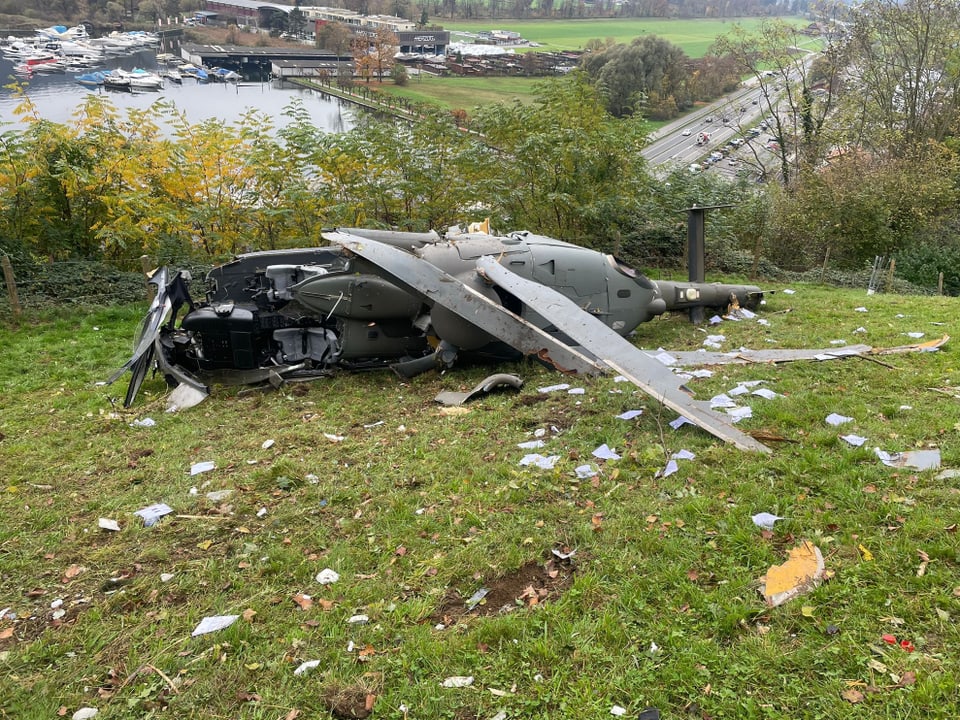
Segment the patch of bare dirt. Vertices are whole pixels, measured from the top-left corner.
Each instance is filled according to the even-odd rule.
[[[570,560],[560,560],[553,557],[545,563],[530,561],[514,571],[485,582],[482,589],[487,591],[480,599],[463,598],[457,590],[449,589],[431,620],[449,625],[466,616],[489,616],[510,612],[522,607],[531,607],[554,600],[566,590],[572,581],[574,566]]]

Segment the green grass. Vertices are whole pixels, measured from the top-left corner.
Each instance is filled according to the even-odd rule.
[[[509,103],[515,101],[526,103],[533,101],[535,84],[544,80],[540,78],[501,77],[440,77],[425,75],[412,77],[407,85],[399,87],[389,83],[378,86],[372,84],[377,90],[413,101],[440,105],[450,109],[462,108],[469,109],[495,103]]]
[[[960,464],[958,401],[938,389],[960,386],[956,349],[819,363],[725,367],[690,385],[697,398],[709,398],[743,380],[762,379],[783,398],[751,400],[755,415],[739,427],[783,438],[768,456],[740,452],[689,426],[672,431],[673,414],[613,379],[562,378],[531,362],[500,367],[523,376],[525,388],[476,399],[464,415],[443,415],[432,400],[440,389],[468,389],[492,370],[467,367],[402,383],[389,372],[343,375],[266,394],[219,387],[205,403],[175,416],[163,413],[164,383],[151,377],[137,406],[125,411],[116,403],[124,388],[95,385],[125,360],[142,306],[87,310],[0,327],[0,606],[17,615],[0,620],[0,717],[44,718],[94,705],[103,717],[252,718],[327,717],[331,698],[376,695],[373,717],[466,718],[603,718],[618,704],[635,716],[648,705],[675,717],[756,718],[885,718],[957,716],[960,541],[955,480],[882,466],[871,451],[937,446],[947,468]],[[701,329],[676,316],[640,326],[635,342],[646,348],[697,349],[708,332],[725,334],[724,347],[828,347],[834,338],[886,347],[912,342],[906,332],[958,335],[958,301],[795,286],[796,295],[773,294],[761,314],[770,326],[745,321]],[[543,564],[558,545],[576,549],[572,575],[534,606],[516,585],[512,612],[461,615],[454,609],[480,587],[496,588],[527,563]],[[803,597],[771,610],[758,594],[758,578],[804,537],[822,548],[831,579]],[[548,453],[560,456],[555,472],[520,468],[517,445],[546,428]],[[603,442],[623,455],[591,479],[578,480],[573,471]],[[222,632],[193,638],[190,633],[203,616],[254,612]],[[165,501],[175,513],[146,529],[133,511]],[[674,475],[658,477],[670,454],[685,447],[697,454]],[[762,510],[787,517],[765,536],[749,518]],[[584,395],[536,392],[563,379],[585,388]],[[866,449],[852,449],[837,437],[849,430],[870,438]],[[313,578],[327,566],[340,572],[339,583],[321,587]],[[885,632],[913,642],[913,653],[882,643]],[[473,675],[469,688],[441,688],[444,677]],[[823,422],[830,411],[856,418],[840,430]],[[192,463],[215,460],[217,470],[191,477]],[[865,692],[855,708],[840,695],[852,686]],[[623,410],[643,407],[644,415],[630,422],[614,419]],[[118,520],[121,532],[98,530],[100,516]],[[309,659],[320,666],[300,677],[293,670]],[[299,592],[315,599],[306,611],[293,602]],[[227,500],[209,501],[207,492],[232,490]],[[130,427],[145,416],[157,421],[154,428]],[[356,613],[370,616],[367,625],[347,624]],[[916,684],[894,686],[910,670]],[[55,599],[67,613],[54,620]]]
[[[589,39],[606,40],[610,38],[622,44],[644,35],[656,35],[678,45],[692,58],[701,58],[718,37],[731,31],[736,24],[749,32],[758,28],[762,20],[758,18],[716,19],[660,19],[638,18],[562,20],[510,20],[451,21],[438,18],[434,20],[453,33],[452,42],[460,41],[459,32],[474,33],[483,30],[501,29],[519,32],[524,38],[541,46],[530,49],[545,51],[581,50]],[[789,22],[805,26],[809,22],[798,18],[785,18]]]

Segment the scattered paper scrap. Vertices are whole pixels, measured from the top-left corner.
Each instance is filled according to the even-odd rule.
[[[823,577],[825,568],[821,551],[809,541],[803,541],[800,545],[790,550],[788,560],[782,564],[771,566],[762,580],[761,591],[769,607],[775,607],[814,588]]]
[[[320,660],[309,660],[301,663],[294,671],[294,676],[299,676],[304,674],[310,670],[315,668],[320,665]]]
[[[592,453],[593,456],[599,459],[610,460],[617,460],[622,457],[618,454],[605,443],[604,444],[595,449]]]
[[[758,388],[750,394],[761,397],[765,399],[771,400],[781,396],[774,391],[767,388]]]
[[[625,715],[627,711],[624,707],[617,705],[613,705],[610,710],[610,714],[616,716],[620,717]]]
[[[868,310],[865,306],[861,306],[854,309],[857,312],[868,312]]]
[[[939,468],[941,463],[940,449],[907,451],[900,453],[890,453],[875,447],[875,453],[884,465],[897,468],[907,468],[919,470],[929,470]]]
[[[790,295],[795,294],[795,291],[792,289],[784,289],[781,291],[785,294]]]
[[[924,337],[925,333],[921,332],[909,332],[905,334],[911,338],[915,339],[919,339]]]
[[[522,466],[533,466],[540,469],[549,470],[554,468],[559,459],[559,455],[544,456],[538,453],[532,453],[524,456],[518,463]]]
[[[155,420],[149,417],[146,417],[142,419],[137,419],[130,423],[130,427],[144,427],[142,428],[154,427],[156,424]]]
[[[719,394],[710,399],[710,409],[716,409],[731,408],[736,406],[735,401],[726,394]]]
[[[222,616],[211,616],[203,618],[190,635],[194,637],[222,630],[233,624],[239,617],[239,615],[226,615]]]
[[[267,439],[269,440],[266,440],[262,443],[261,448],[265,450],[271,448],[275,443],[276,442],[272,439]]]
[[[786,518],[766,512],[762,512],[753,515],[751,519],[757,527],[766,530],[773,530],[775,522]]]
[[[848,443],[850,445],[854,447],[860,447],[866,442],[867,438],[865,437],[854,434],[849,434],[847,435],[840,435],[841,439]]]
[[[662,470],[658,471],[657,476],[665,478],[673,474],[678,471],[678,465],[675,459],[670,459]]]
[[[443,688],[459,688],[468,687],[472,685],[474,681],[474,676],[452,676],[446,678],[442,683]]]
[[[690,460],[695,459],[696,455],[692,452],[686,449],[682,449],[677,452],[672,454],[671,456],[673,459],[677,459]]]
[[[538,449],[544,447],[545,443],[542,439],[535,439],[535,440],[518,443],[517,447],[521,449]]]
[[[326,568],[316,575],[315,579],[318,584],[325,585],[336,583],[340,577],[338,573],[330,568]]]
[[[752,408],[748,406],[738,407],[727,408],[726,412],[731,418],[731,422],[736,423],[743,419],[752,417]]]
[[[682,415],[669,422],[670,427],[675,430],[679,429],[682,425],[687,424],[692,424],[690,420]]]
[[[566,383],[562,383],[549,386],[538,388],[538,392],[543,393],[549,393],[562,390],[568,390],[570,387],[570,385]]]
[[[214,461],[206,461],[195,463],[191,466],[190,473],[191,476],[205,472],[214,470],[216,466]]]
[[[652,357],[664,365],[669,366],[676,364],[676,358],[670,354],[664,351],[661,351],[654,355]]]
[[[634,419],[642,414],[643,410],[641,408],[636,410],[629,410],[622,413],[616,416],[617,419],[628,420]]]
[[[827,423],[833,426],[838,426],[848,422],[852,422],[854,418],[846,416],[841,415],[836,413],[831,413],[824,419]]]
[[[583,464],[574,469],[577,479],[585,479],[590,478],[600,473],[597,467],[591,464]]]
[[[480,588],[467,600],[466,605],[467,610],[471,611],[482,602],[489,592],[489,588]]]
[[[88,720],[94,717],[98,714],[98,709],[91,707],[83,707],[74,712],[72,716],[72,720]]]
[[[171,507],[163,503],[157,503],[134,512],[134,514],[142,518],[145,527],[149,527],[155,524],[164,516],[173,512]]]
[[[98,527],[105,530],[114,531],[119,531],[120,529],[117,521],[113,519],[105,518],[101,517],[98,521]]]
[[[367,624],[369,621],[369,616],[364,614],[358,614],[350,617],[347,621],[348,624]]]

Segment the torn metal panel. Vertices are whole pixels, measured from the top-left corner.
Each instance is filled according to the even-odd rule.
[[[470,399],[482,393],[489,393],[498,387],[512,387],[519,390],[523,384],[522,379],[515,375],[502,373],[497,373],[486,378],[468,392],[443,391],[435,397],[435,401],[448,406],[458,406]]]
[[[526,303],[533,305],[542,316],[546,318],[587,351],[594,354],[602,365],[626,377],[656,400],[686,417],[695,424],[719,438],[741,449],[769,453],[770,449],[733,426],[726,417],[709,409],[709,403],[693,400],[670,369],[648,356],[597,319],[581,311],[564,296],[548,287],[527,281],[498,264],[494,258],[482,257],[477,262],[478,271],[484,276]]]

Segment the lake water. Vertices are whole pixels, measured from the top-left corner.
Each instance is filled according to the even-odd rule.
[[[90,92],[104,93],[118,109],[145,108],[160,99],[173,103],[193,124],[214,118],[232,125],[248,110],[254,109],[271,118],[275,128],[284,127],[289,121],[282,112],[295,98],[300,100],[317,128],[330,132],[345,132],[355,125],[354,109],[350,105],[315,91],[286,86],[280,87],[271,82],[257,83],[213,83],[203,84],[185,77],[181,86],[166,80],[162,90],[129,92],[88,89],[75,82],[75,73],[36,74],[28,80],[27,94],[43,118],[55,122],[68,124],[74,112]],[[104,66],[96,69],[112,68],[159,70],[154,51],[144,51],[108,58]],[[13,111],[19,101],[10,89],[3,86],[0,90],[0,132],[23,125]],[[14,80],[13,61],[0,56],[0,84],[6,85]]]

